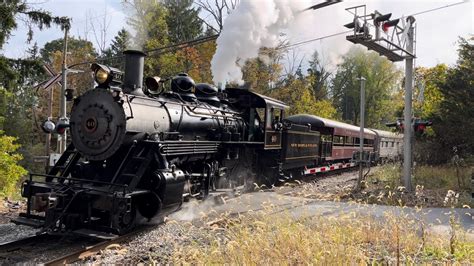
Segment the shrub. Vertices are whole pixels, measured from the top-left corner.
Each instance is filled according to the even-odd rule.
[[[15,151],[19,148],[19,145],[14,143],[16,139],[13,137],[3,135],[0,131],[0,196],[5,197],[11,196],[15,192],[16,186],[21,177],[27,173],[25,169],[17,164],[23,157]]]

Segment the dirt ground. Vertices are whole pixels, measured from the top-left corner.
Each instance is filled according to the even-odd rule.
[[[6,199],[0,199],[0,224],[4,224],[9,223],[11,218],[17,217],[20,212],[23,212],[26,207],[25,202],[23,201],[13,201]]]

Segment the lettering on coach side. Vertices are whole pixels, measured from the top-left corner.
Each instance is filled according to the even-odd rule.
[[[317,144],[315,143],[292,143],[289,145],[293,148],[316,148],[317,146]]]

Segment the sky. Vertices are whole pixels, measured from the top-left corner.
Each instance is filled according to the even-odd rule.
[[[345,8],[362,4],[366,4],[368,13],[377,10],[382,14],[392,12],[392,18],[405,16],[454,3],[465,2],[462,4],[416,16],[417,33],[416,48],[416,65],[430,67],[440,63],[451,65],[455,64],[457,57],[456,44],[458,36],[469,37],[474,33],[474,1],[452,0],[376,0],[356,1],[347,0],[342,2],[319,10],[311,11],[314,15],[303,26],[299,25],[297,29],[288,29],[288,37],[291,43],[319,37],[348,30],[342,26],[351,21],[353,17]],[[104,23],[108,25],[105,39],[107,46],[120,29],[126,26],[127,11],[119,0],[30,0],[35,6],[49,11],[55,16],[67,16],[73,19],[72,24],[71,35],[87,39],[91,41],[98,47],[95,35],[100,39],[98,29]],[[308,59],[316,49],[326,63],[334,65],[340,61],[342,55],[348,51],[353,44],[347,41],[344,34],[296,47],[292,53],[304,60]],[[2,51],[5,56],[13,58],[25,56],[25,50],[32,45],[26,43],[27,35],[25,26],[19,21],[19,28],[15,30]],[[40,48],[49,41],[64,37],[63,33],[55,27],[41,31],[35,31],[33,43],[37,42]],[[212,23],[207,15],[202,12],[201,17]],[[96,35],[91,26],[91,21],[96,27]],[[323,0],[314,0],[315,5]],[[397,63],[402,67],[403,63]]]

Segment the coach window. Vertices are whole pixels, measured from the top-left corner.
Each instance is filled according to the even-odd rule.
[[[371,140],[370,139],[366,139],[365,137],[364,142],[364,146],[367,146],[365,147],[370,146],[371,146]]]
[[[392,140],[391,145],[392,143],[391,147],[394,147],[394,142]]]
[[[333,141],[334,145],[339,146],[343,146],[344,144],[344,137],[342,136],[335,135],[333,139]]]
[[[345,146],[352,146],[354,145],[354,141],[353,137],[347,136],[345,138]]]

